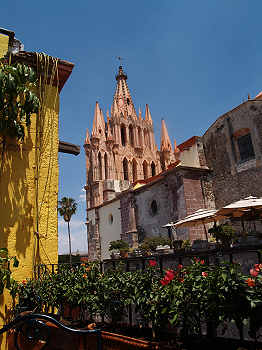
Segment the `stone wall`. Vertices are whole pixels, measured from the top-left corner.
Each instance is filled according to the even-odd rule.
[[[248,100],[233,110],[218,118],[203,136],[206,158],[209,168],[213,170],[213,189],[216,205],[218,208],[237,200],[252,195],[262,197],[262,115],[262,101],[256,100]],[[252,141],[255,156],[245,161],[241,161],[240,153],[238,143],[239,137],[246,134],[250,134]]]

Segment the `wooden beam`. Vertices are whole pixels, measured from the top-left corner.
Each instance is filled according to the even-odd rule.
[[[75,155],[79,155],[80,153],[80,146],[66,142],[59,140],[59,152],[64,153],[72,154]]]

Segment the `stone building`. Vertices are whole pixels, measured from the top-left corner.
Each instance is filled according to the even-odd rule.
[[[261,197],[262,195],[262,92],[253,99],[249,99],[233,109],[218,118],[208,129],[202,137],[205,151],[207,165],[213,171],[213,190],[215,199],[216,207],[219,208],[232,202],[251,195]]]
[[[165,122],[161,121],[161,141],[159,150],[155,141],[152,118],[148,105],[146,105],[144,119],[139,108],[138,116],[127,84],[127,76],[120,65],[116,78],[117,84],[110,114],[108,110],[106,123],[102,111],[96,101],[92,133],[90,138],[88,129],[84,146],[86,156],[87,184],[86,186],[87,222],[89,253],[89,259],[103,258],[108,257],[109,241],[122,238],[130,242],[130,246],[135,246],[141,235],[145,234],[149,236],[167,234],[166,230],[161,227],[169,221],[181,218],[204,206],[213,207],[213,200],[206,200],[203,182],[210,177],[205,159],[203,146],[201,138],[194,136],[179,146],[175,143],[173,149]],[[181,237],[193,239],[202,238],[204,228],[181,231]]]

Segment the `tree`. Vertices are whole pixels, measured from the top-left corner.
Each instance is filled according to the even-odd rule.
[[[60,215],[64,217],[65,222],[67,222],[68,226],[68,230],[69,248],[70,264],[72,264],[71,242],[70,229],[70,222],[72,215],[74,215],[76,212],[77,208],[77,204],[73,198],[65,197],[64,197],[59,201],[58,202],[58,211]]]

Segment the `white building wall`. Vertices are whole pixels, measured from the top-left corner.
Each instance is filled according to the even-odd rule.
[[[196,143],[189,148],[184,150],[180,153],[179,159],[181,160],[181,165],[185,166],[196,167],[200,167],[199,156],[198,154],[197,143]]]
[[[110,258],[109,245],[110,241],[116,240],[120,239],[121,229],[121,217],[120,204],[120,200],[116,200],[99,208],[99,227],[101,243],[101,258],[102,260]],[[113,217],[113,222],[112,220]]]

